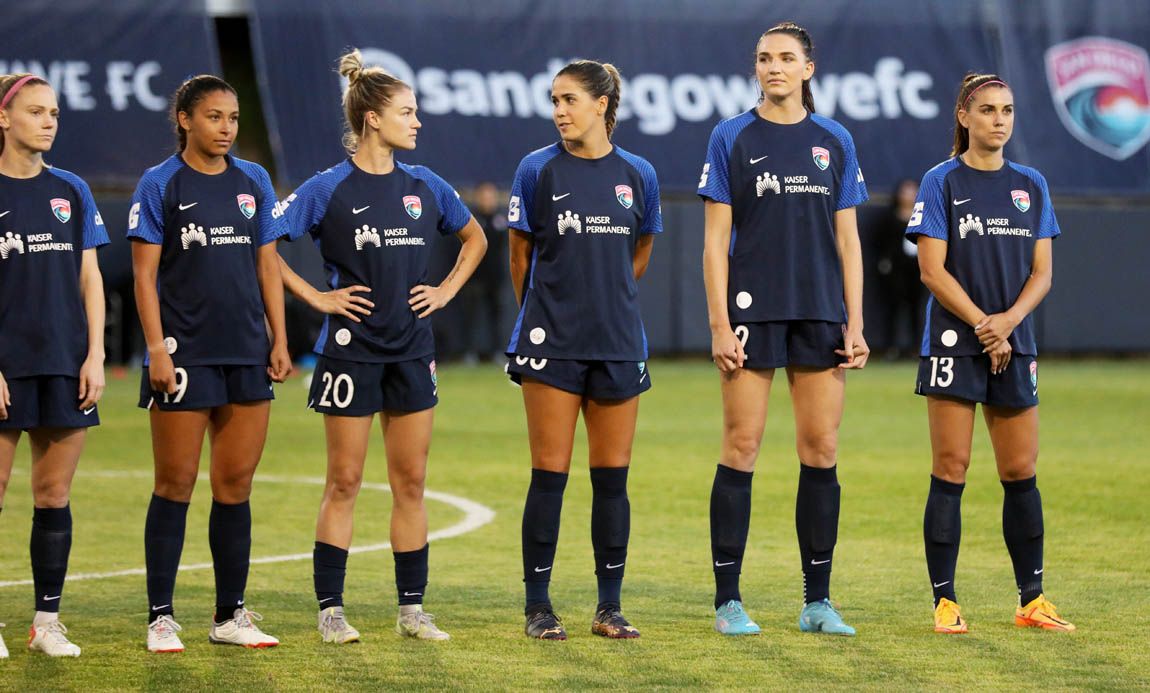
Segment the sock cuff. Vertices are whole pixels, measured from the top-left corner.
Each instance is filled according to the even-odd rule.
[[[164,498],[154,493],[153,492],[151,502],[154,504],[167,506],[175,509],[179,509],[185,512],[190,506],[190,502],[182,502]]]
[[[399,561],[426,560],[429,553],[429,544],[424,543],[424,546],[419,549],[405,552],[393,551],[394,560]]]
[[[551,492],[559,493],[563,492],[567,483],[569,475],[567,473],[553,472],[545,470],[532,468],[531,488],[538,491]]]
[[[816,483],[827,484],[837,483],[837,465],[827,468],[819,468],[810,466],[800,463],[800,480]]]
[[[1007,494],[1021,494],[1033,490],[1037,488],[1036,475],[1029,478],[1014,481],[1000,480],[1004,490]]]
[[[348,549],[341,548],[327,543],[316,541],[314,544],[314,551],[318,558],[334,558],[346,561],[349,554]]]
[[[615,492],[621,495],[626,493],[627,482],[629,467],[617,467],[615,468],[590,468],[590,475],[593,491],[597,493],[606,492]]]
[[[236,504],[226,504],[212,498],[211,515],[223,515],[233,517],[250,516],[250,501],[246,501]]]
[[[753,478],[753,472],[744,472],[718,463],[716,473],[716,480],[729,485],[738,486],[750,486]]]
[[[946,495],[961,496],[965,487],[965,483],[957,483],[949,482],[931,475],[931,484],[930,488],[931,492],[938,492]]]
[[[72,517],[69,504],[61,508],[46,508],[34,507],[33,518],[33,524],[42,529],[52,531],[64,531],[70,529],[72,525]]]

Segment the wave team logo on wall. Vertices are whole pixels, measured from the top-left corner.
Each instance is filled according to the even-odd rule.
[[[1150,58],[1143,48],[1123,41],[1100,37],[1088,37],[1055,45],[1047,50],[1045,57],[1048,80],[1055,105],[1064,126],[1080,141],[1095,150],[1115,160],[1127,159],[1143,147],[1150,139]]]

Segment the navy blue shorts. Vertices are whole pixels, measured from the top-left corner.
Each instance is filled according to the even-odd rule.
[[[436,366],[434,354],[410,360],[385,363],[365,363],[341,360],[321,355],[317,361],[309,393],[309,407],[320,413],[341,416],[367,416],[383,411],[416,412],[432,408],[438,404]]]
[[[921,358],[917,378],[916,393],[922,395],[939,396],[1001,407],[1021,409],[1035,406],[1039,403],[1036,356],[1013,355],[1004,373],[997,375],[990,374],[990,356],[983,354],[972,356],[945,357],[933,356]]]
[[[833,368],[847,360],[834,351],[844,348],[843,327],[842,323],[805,320],[758,322],[733,325],[733,329],[743,345],[745,356],[744,369],[770,369],[791,366],[822,368]]]
[[[273,387],[266,366],[239,365],[235,366],[200,366],[176,367],[176,393],[170,394],[151,390],[147,367],[143,369],[138,407],[149,409],[154,405],[162,411],[186,411],[208,409],[228,404],[270,400],[274,399]]]
[[[79,378],[66,376],[33,376],[7,379],[12,404],[8,408],[8,418],[0,423],[0,430],[29,430],[39,428],[81,428],[99,425],[99,414],[95,405],[85,410],[79,410]]]
[[[651,378],[646,362],[549,359],[512,355],[507,366],[507,372],[513,383],[522,384],[522,377],[531,378],[565,391],[594,399],[617,400],[629,399],[651,389]]]

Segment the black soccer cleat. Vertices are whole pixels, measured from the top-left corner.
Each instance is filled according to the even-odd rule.
[[[591,632],[596,635],[614,639],[629,639],[641,637],[639,630],[631,625],[621,613],[620,607],[615,604],[607,604],[598,610],[592,623]]]
[[[544,640],[567,640],[567,634],[559,617],[548,607],[542,609],[531,611],[526,614],[525,634],[529,637]]]

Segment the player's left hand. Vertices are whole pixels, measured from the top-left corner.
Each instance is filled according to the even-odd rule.
[[[280,383],[284,382],[290,374],[292,370],[292,362],[286,344],[273,345],[269,358],[269,365],[267,369],[267,373],[273,382]]]
[[[82,365],[79,374],[78,398],[80,402],[78,410],[87,410],[94,406],[101,398],[106,385],[103,358],[99,358],[89,355]]]
[[[989,353],[1009,338],[1016,324],[1006,313],[990,314],[975,326],[975,333],[984,348],[984,353]]]
[[[835,353],[847,359],[845,363],[839,364],[839,368],[848,369],[860,369],[865,367],[869,357],[870,349],[866,342],[861,329],[848,324],[844,329],[844,349],[835,349]]]
[[[412,310],[417,313],[418,317],[423,318],[446,306],[455,296],[442,286],[417,285],[410,292],[409,304]]]

